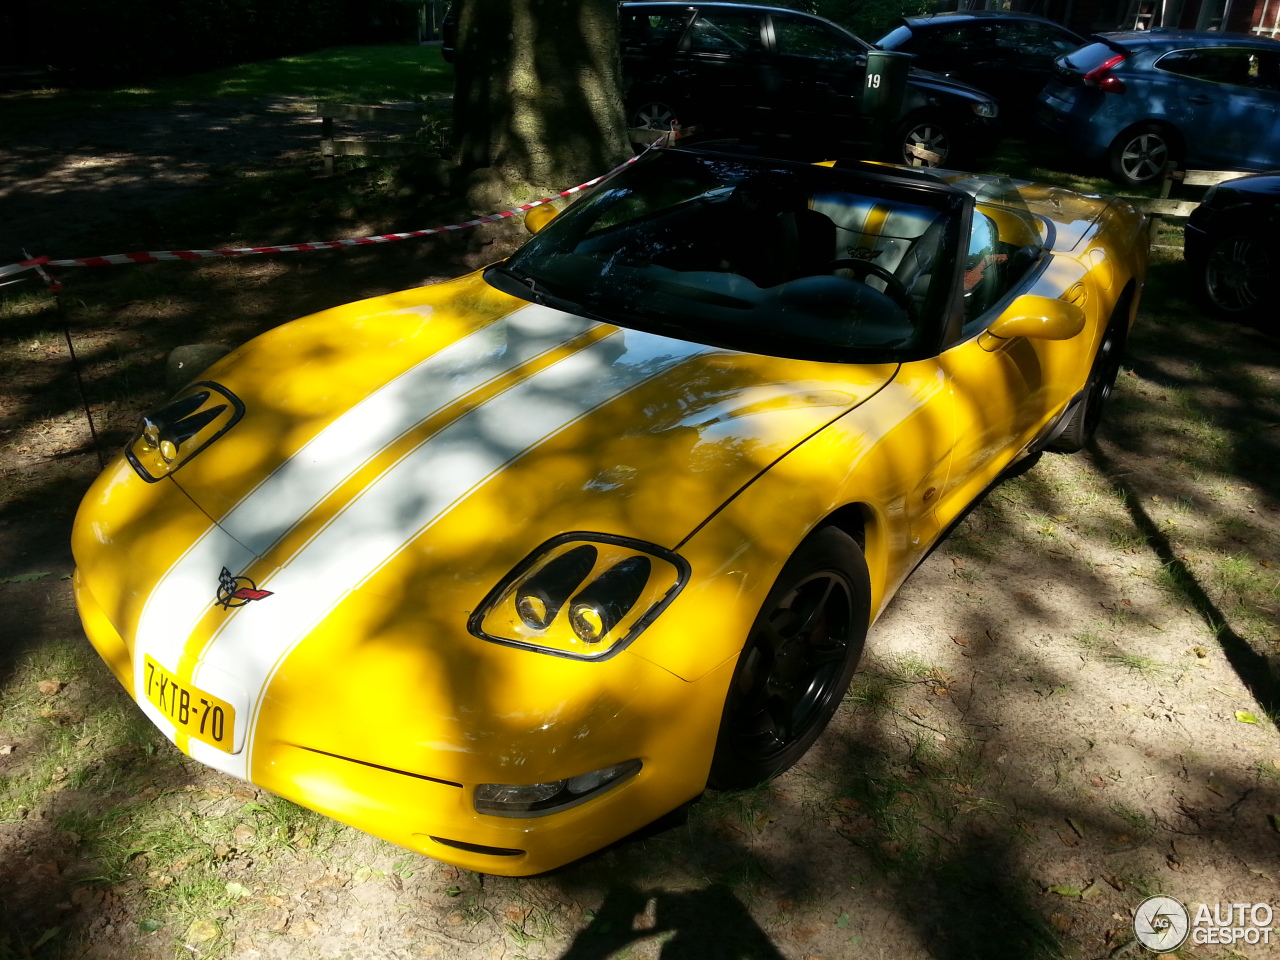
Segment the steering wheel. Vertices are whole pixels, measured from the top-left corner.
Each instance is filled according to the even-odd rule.
[[[853,258],[839,258],[828,262],[823,269],[833,273],[838,270],[845,269],[852,270],[857,280],[865,282],[867,276],[874,276],[884,281],[886,285],[885,294],[902,307],[908,318],[913,323],[916,319],[916,309],[914,301],[904,283],[886,269],[869,260]]]

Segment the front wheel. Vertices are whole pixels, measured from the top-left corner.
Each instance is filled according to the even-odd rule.
[[[928,114],[917,114],[909,118],[897,128],[890,146],[890,161],[908,166],[945,167],[955,165],[956,143],[949,123],[936,116]]]
[[[1158,124],[1151,123],[1139,125],[1121,134],[1112,144],[1108,151],[1108,161],[1113,179],[1122,185],[1136,186],[1150,183],[1162,177],[1167,163],[1176,160],[1173,138],[1168,129]]]
[[[1103,413],[1112,393],[1118,375],[1127,337],[1128,307],[1123,304],[1115,311],[1096,352],[1083,393],[1082,402],[1075,408],[1067,425],[1051,445],[1052,450],[1065,453],[1074,453],[1083,449],[1092,439],[1100,424]]]
[[[812,745],[838,708],[860,658],[869,621],[870,601],[869,578],[863,554],[851,537],[834,527],[824,527],[809,536],[786,563],[766,598],[743,647],[728,692],[708,783],[713,789],[742,789],[762,783],[792,766]]]
[[[1204,294],[1211,306],[1221,315],[1238,318],[1250,318],[1260,313],[1280,263],[1280,247],[1252,233],[1233,232],[1211,241],[1204,264],[1202,278]]]

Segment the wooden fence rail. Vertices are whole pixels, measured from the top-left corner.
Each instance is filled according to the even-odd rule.
[[[1210,187],[1229,180],[1248,175],[1249,171],[1178,170],[1173,162],[1166,166],[1159,198],[1125,198],[1143,213],[1155,216],[1188,217],[1199,205],[1199,201],[1169,199],[1175,183],[1190,187]]]

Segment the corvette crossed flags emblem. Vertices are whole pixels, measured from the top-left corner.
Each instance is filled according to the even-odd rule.
[[[226,608],[232,608],[273,595],[273,591],[258,590],[254,581],[247,577],[232,575],[228,569],[223,567],[220,573],[216,604]]]

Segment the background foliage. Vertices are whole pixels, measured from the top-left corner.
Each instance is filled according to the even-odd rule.
[[[340,44],[376,42],[412,38],[417,6],[396,0],[133,0],[128,4],[104,4],[96,0],[60,0],[55,9],[56,23],[49,16],[30,26],[26,61],[51,66],[77,84],[90,85],[119,80],[182,74]]]

